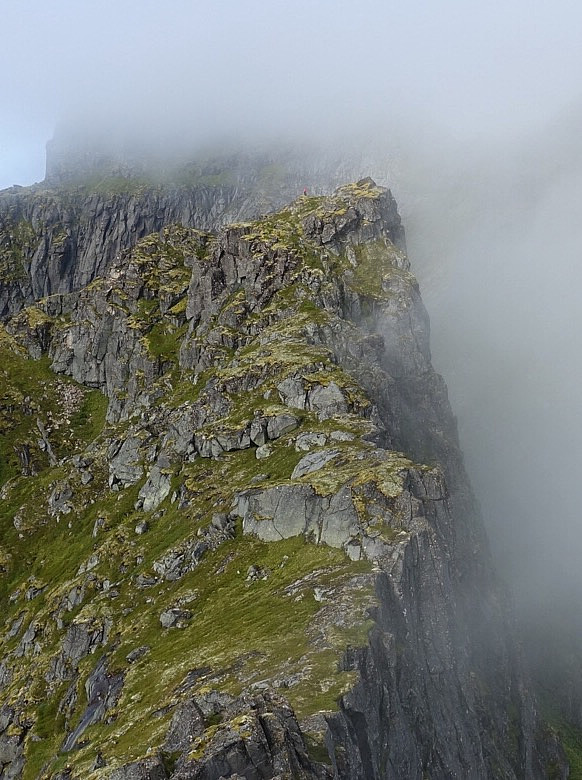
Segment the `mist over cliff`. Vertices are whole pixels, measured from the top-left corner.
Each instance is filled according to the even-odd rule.
[[[563,0],[549,9],[516,0],[495,9],[483,4],[421,2],[410,8],[394,3],[297,3],[289,10],[278,4],[225,2],[217,9],[203,3],[175,2],[168,11],[149,1],[76,5],[60,0],[47,8],[33,1],[26,6],[9,0],[5,10],[4,70],[14,75],[6,83],[0,132],[0,183],[27,183],[44,178],[44,142],[54,135],[47,178],[55,183],[74,161],[86,174],[96,158],[107,158],[120,178],[153,185],[179,170],[184,160],[204,160],[192,175],[206,185],[229,184],[231,201],[219,199],[205,224],[206,203],[175,196],[164,203],[169,221],[185,221],[205,229],[263,211],[255,194],[266,183],[275,192],[320,194],[334,185],[368,174],[394,191],[406,228],[408,249],[431,319],[433,364],[447,381],[469,475],[482,510],[496,566],[515,594],[519,620],[535,632],[569,631],[577,643],[582,637],[578,606],[582,585],[582,538],[576,476],[582,468],[579,384],[582,377],[582,313],[579,305],[582,183],[579,6]],[[91,259],[98,256],[104,269],[127,239],[122,219],[106,256],[88,241],[75,285],[89,281]],[[144,236],[156,223],[158,202],[147,198],[139,229]],[[261,162],[262,180],[250,175],[243,155]],[[50,273],[32,297],[54,291]],[[255,191],[241,206],[241,191],[251,181]],[[575,695],[572,718],[582,724],[582,710]],[[120,204],[98,206],[108,218]],[[538,652],[538,640],[525,645],[528,656]]]
[[[141,177],[65,178],[40,187],[7,190],[1,197],[4,321],[0,331],[6,386],[2,400],[2,470],[0,600],[6,617],[0,640],[0,747],[8,779],[40,775],[55,780],[145,780],[244,777],[356,778],[567,777],[567,760],[558,735],[541,717],[516,645],[506,591],[495,578],[482,525],[466,474],[444,380],[432,369],[427,316],[405,250],[404,233],[393,195],[367,178],[339,188],[332,196],[303,196],[263,218],[222,225],[227,215],[251,211],[294,181],[283,176],[272,190],[243,159],[234,180],[150,186]],[[218,231],[212,234],[183,223],[204,219]],[[567,756],[578,757],[571,739]]]
[[[43,177],[44,144],[58,122],[82,123],[96,132],[127,134],[158,143],[164,136],[176,145],[192,139],[198,143],[243,136],[325,138],[339,129],[366,133],[396,119],[417,128],[416,141],[424,139],[426,151],[434,147],[433,126],[440,127],[460,142],[469,137],[478,146],[489,146],[494,139],[508,139],[547,120],[579,97],[579,4],[562,0],[551,5],[513,0],[493,9],[488,3],[448,0],[437,5],[427,0],[411,4],[365,0],[356,6],[347,0],[312,3],[300,0],[291,7],[279,2],[225,0],[219,4],[175,0],[168,8],[150,0],[78,4],[69,0],[56,0],[48,6],[38,0],[7,0],[3,5],[3,44],[0,57],[3,72],[9,73],[3,94],[0,130],[0,186],[30,183]]]
[[[571,469],[578,470],[581,420],[577,388],[581,374],[581,315],[578,301],[580,226],[577,214],[582,188],[579,111],[569,111],[525,139],[472,153],[468,159],[461,153],[443,155],[438,165],[441,176],[432,179],[435,158],[418,156],[415,162],[421,170],[411,177],[424,195],[412,194],[407,224],[410,250],[417,260],[432,319],[435,360],[449,381],[467,460],[490,530],[491,541],[503,574],[512,584],[524,609],[535,612],[538,603],[576,599],[582,588],[577,561],[582,551],[578,503],[571,485]]]

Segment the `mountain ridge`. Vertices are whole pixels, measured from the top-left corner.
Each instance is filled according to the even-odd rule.
[[[37,436],[24,427],[14,476],[3,485],[3,599],[8,616],[3,637],[1,751],[5,777],[113,778],[324,777],[529,777],[566,776],[566,763],[556,738],[542,727],[513,643],[502,591],[495,582],[483,530],[465,472],[445,385],[431,367],[427,316],[409,266],[397,207],[389,192],[366,178],[324,197],[302,196],[280,212],[208,234],[185,226],[165,227],[109,259],[86,287],[56,291],[6,319],[1,344],[17,360],[43,357],[63,379],[54,398],[63,398],[64,387],[78,388],[73,416],[92,398],[84,387],[106,394],[108,408],[102,431],[80,430],[75,455],[59,439],[62,421],[44,418],[21,390],[11,400],[24,418],[36,417]],[[279,695],[284,691],[297,716]]]

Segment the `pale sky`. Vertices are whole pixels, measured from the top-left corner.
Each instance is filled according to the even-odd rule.
[[[266,130],[276,135],[282,129],[318,133],[342,126],[366,128],[384,118],[436,123],[458,137],[512,134],[544,121],[580,98],[582,61],[582,3],[571,1],[514,0],[479,2],[468,0],[357,0],[296,0],[291,3],[278,0],[157,0],[2,0],[2,23],[0,27],[0,65],[3,78],[0,118],[0,187],[39,180],[44,176],[44,146],[58,120],[97,116],[100,122],[134,125],[155,135],[167,130],[212,135],[217,131]]]

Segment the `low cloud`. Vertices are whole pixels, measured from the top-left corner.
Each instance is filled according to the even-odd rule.
[[[434,359],[449,385],[468,462],[503,575],[516,587],[522,605],[534,604],[542,593],[556,599],[582,590],[579,562],[582,552],[577,483],[582,467],[582,421],[578,393],[582,375],[582,311],[579,304],[582,182],[580,87],[582,5],[564,0],[550,5],[516,0],[501,4],[422,0],[416,3],[332,0],[288,3],[261,0],[209,2],[174,0],[164,5],[148,0],[87,2],[6,0],[3,6],[3,120],[0,126],[0,187],[42,179],[44,144],[57,125],[89,137],[164,152],[213,145],[306,140],[330,151],[345,148],[375,162],[371,175],[386,174],[404,214],[410,252],[432,318]]]

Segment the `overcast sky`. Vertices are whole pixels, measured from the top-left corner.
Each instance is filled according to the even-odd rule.
[[[366,127],[384,117],[438,123],[457,137],[513,134],[552,115],[580,96],[582,4],[574,1],[515,0],[476,2],[469,0],[293,0],[167,0],[2,0],[0,64],[3,75],[0,121],[0,187],[39,180],[44,176],[44,145],[57,122],[69,116],[110,117],[151,130],[183,126],[188,132],[213,133],[218,129],[267,128],[274,133],[289,127],[308,133],[343,124]]]
[[[0,65],[3,76],[0,117],[0,187],[42,180],[44,173],[44,147],[57,123],[77,122],[167,139],[289,135],[326,139],[332,148],[339,128],[377,140],[394,167],[394,189],[404,216],[412,259],[432,319],[435,362],[448,382],[471,472],[503,573],[535,608],[543,592],[582,594],[582,538],[577,483],[582,470],[580,388],[582,381],[582,309],[580,305],[582,226],[582,3],[578,0],[488,0],[309,0],[166,0],[1,0]]]

